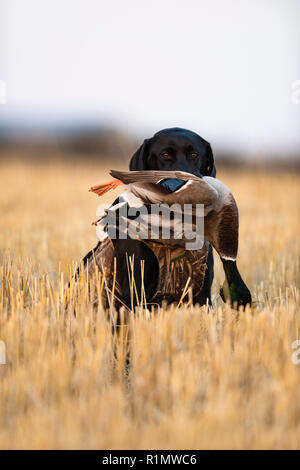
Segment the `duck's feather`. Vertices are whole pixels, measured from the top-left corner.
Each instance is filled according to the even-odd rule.
[[[110,175],[126,184],[146,182],[152,183],[156,183],[164,179],[169,179],[171,178],[176,179],[180,179],[185,181],[192,180],[197,181],[201,180],[201,178],[187,172],[175,171],[148,170],[144,171],[125,171],[111,170]]]

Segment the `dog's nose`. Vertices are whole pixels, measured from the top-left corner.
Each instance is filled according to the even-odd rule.
[[[189,163],[184,155],[178,157],[174,169],[175,170],[181,171],[193,174],[194,176],[201,177],[200,171],[199,169],[192,166]]]
[[[189,173],[197,177],[201,177],[203,176],[198,169],[192,168],[188,165],[184,165],[181,167],[177,167],[176,170],[182,171],[188,173]]]

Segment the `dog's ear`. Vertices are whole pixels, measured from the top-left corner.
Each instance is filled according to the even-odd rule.
[[[135,152],[130,161],[129,168],[132,171],[138,171],[147,170],[147,160],[149,153],[149,146],[151,139],[145,139],[143,143],[137,151]]]
[[[214,163],[214,159],[212,149],[210,144],[208,142],[207,146],[205,163],[204,167],[200,169],[202,175],[214,177],[216,177],[216,168]]]

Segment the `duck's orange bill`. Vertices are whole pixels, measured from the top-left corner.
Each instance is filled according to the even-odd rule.
[[[101,196],[108,192],[109,191],[116,188],[118,186],[124,184],[123,182],[117,179],[114,179],[110,181],[110,182],[99,185],[98,185],[91,187],[89,191],[93,192],[99,196]]]

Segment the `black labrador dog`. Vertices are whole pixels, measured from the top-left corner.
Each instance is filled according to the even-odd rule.
[[[216,169],[210,144],[193,131],[175,127],[162,130],[156,133],[152,138],[146,139],[132,157],[130,162],[129,169],[135,171],[148,170],[183,171],[199,176],[216,176]],[[140,267],[141,260],[145,260],[144,283],[147,301],[155,298],[158,280],[160,276],[160,266],[155,255],[149,246],[142,242],[128,238],[124,240],[118,239],[112,240],[114,247],[114,255],[117,260],[117,280],[122,296],[122,300],[128,307],[132,306],[132,291],[130,287],[128,272],[128,256],[134,257],[134,274],[138,293],[142,283]],[[222,260],[227,281],[229,280],[235,291],[234,296],[238,306],[242,305],[251,304],[251,296],[238,271],[235,261],[227,260]],[[193,303],[206,304],[211,305],[211,289],[214,273],[214,265],[212,248],[209,244],[205,262],[205,273],[201,283],[201,287],[193,298]],[[84,259],[84,265],[91,264],[95,259],[95,255],[101,248],[101,242],[96,248],[87,254]],[[168,300],[168,292],[158,299],[156,295],[156,301]],[[121,199],[117,198],[113,205],[118,204]],[[224,301],[224,294],[221,288],[220,293]]]

